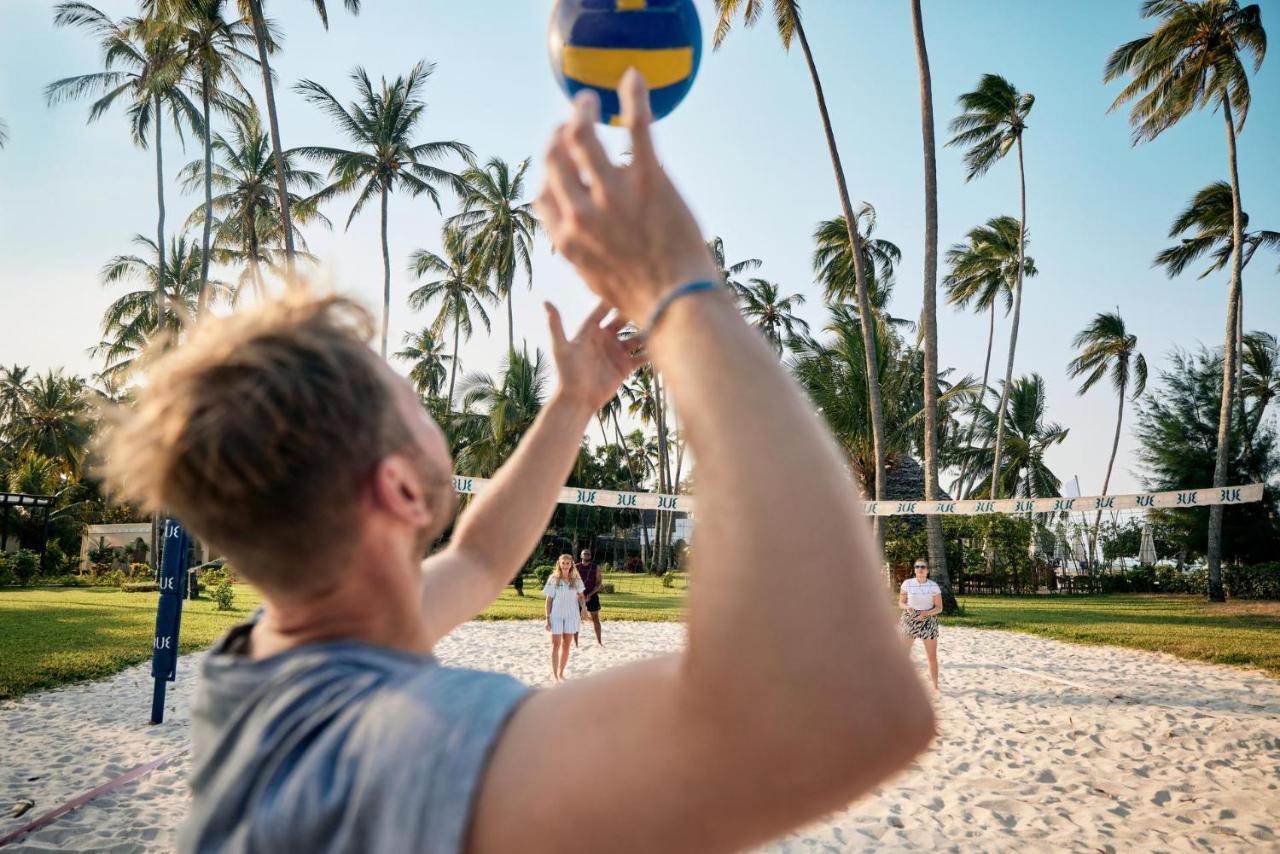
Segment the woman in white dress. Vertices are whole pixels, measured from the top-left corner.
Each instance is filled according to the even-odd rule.
[[[931,682],[936,692],[939,686],[937,647],[939,628],[937,616],[943,610],[942,595],[939,585],[928,578],[929,568],[926,558],[918,558],[914,563],[914,578],[905,579],[900,588],[899,606],[902,610],[901,628],[909,650],[916,638],[922,639],[926,650]]]
[[[552,644],[551,661],[554,680],[563,680],[569,656],[572,637],[579,631],[581,609],[585,608],[585,588],[572,556],[565,553],[559,557],[554,571],[548,578],[544,590],[546,601],[546,628],[550,632]]]

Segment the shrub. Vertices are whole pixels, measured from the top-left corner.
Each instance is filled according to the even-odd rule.
[[[121,590],[126,593],[145,592],[159,592],[159,584],[153,581],[148,582],[138,582],[126,583],[121,585]]]
[[[224,578],[221,582],[212,588],[212,594],[215,601],[217,610],[222,611],[228,611],[233,609],[234,597],[234,591],[229,580]]]
[[[1280,599],[1280,561],[1249,566],[1240,566],[1224,565],[1222,569],[1224,586],[1229,597],[1242,599]]]
[[[11,586],[15,586],[19,583],[17,578],[10,568],[7,560],[0,560],[0,587]]]
[[[540,565],[534,568],[534,573],[538,580],[540,585],[545,585],[551,574],[555,571],[555,567],[551,565]]]
[[[147,562],[134,562],[129,564],[125,572],[130,580],[139,580],[152,578],[154,574],[152,567]]]
[[[51,574],[61,571],[66,562],[66,556],[63,550],[57,541],[52,541],[47,544],[46,550],[41,565],[42,572]]]
[[[91,580],[86,576],[80,576],[68,574],[52,576],[42,579],[41,583],[52,586],[81,587],[87,587],[91,586]]]
[[[28,549],[20,549],[10,560],[10,569],[16,577],[19,585],[26,586],[38,572],[40,564],[38,554]]]
[[[231,577],[224,568],[212,567],[198,572],[199,586],[212,588],[218,586],[224,582],[231,583]]]
[[[607,594],[615,594],[615,585],[612,583],[604,583],[601,588],[601,592]]]
[[[675,579],[675,572],[668,570],[662,577],[662,586],[665,588],[670,588],[674,587]]]
[[[642,573],[646,571],[642,561],[638,556],[631,556],[625,559],[623,567],[623,571],[629,573]]]

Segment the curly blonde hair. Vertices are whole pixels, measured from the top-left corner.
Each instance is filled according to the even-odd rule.
[[[322,581],[353,546],[352,527],[364,483],[382,457],[412,447],[410,434],[397,408],[383,367],[368,345],[374,326],[369,313],[349,299],[333,296],[316,297],[296,292],[248,311],[200,322],[182,344],[154,358],[133,404],[110,413],[100,448],[106,485],[117,497],[156,512],[169,512],[228,557],[248,579],[268,588],[298,589]]]

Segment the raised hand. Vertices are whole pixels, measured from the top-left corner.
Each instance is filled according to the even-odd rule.
[[[718,272],[692,214],[658,162],[650,132],[652,122],[647,89],[642,77],[632,68],[621,84],[622,120],[631,132],[633,157],[630,165],[618,167],[609,160],[595,132],[600,103],[594,93],[586,89],[575,98],[573,117],[556,131],[547,154],[547,183],[534,205],[555,248],[574,265],[589,287],[628,319],[643,324],[655,303],[668,291],[692,281],[716,279]]]
[[[604,406],[628,375],[647,361],[645,356],[632,354],[638,345],[638,341],[620,339],[619,335],[627,321],[620,314],[608,323],[602,323],[611,310],[609,303],[602,301],[585,321],[572,339],[567,338],[559,312],[552,303],[545,303],[552,340],[552,347],[560,383],[559,394],[589,407],[592,413]]]

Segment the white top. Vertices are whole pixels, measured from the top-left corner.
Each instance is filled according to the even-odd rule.
[[[909,607],[914,610],[921,611],[931,610],[934,606],[934,597],[941,594],[941,590],[938,584],[931,580],[920,582],[913,578],[909,578],[901,584],[901,591],[907,593]]]
[[[551,617],[567,618],[578,615],[579,610],[578,594],[586,591],[581,580],[572,582],[559,580],[554,576],[549,577],[544,589],[545,598],[552,599]]]

